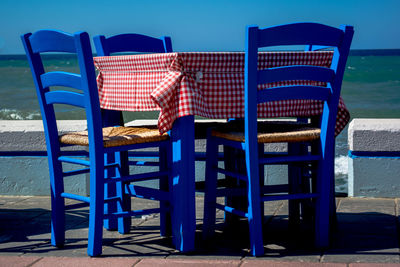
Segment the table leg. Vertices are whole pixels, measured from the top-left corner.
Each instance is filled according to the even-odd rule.
[[[172,173],[173,187],[172,208],[173,212],[172,221],[172,225],[173,241],[176,248],[182,252],[186,252],[194,250],[194,244],[196,223],[195,208],[195,164],[194,141],[194,116],[186,116],[177,119],[174,123],[171,133],[172,147]]]

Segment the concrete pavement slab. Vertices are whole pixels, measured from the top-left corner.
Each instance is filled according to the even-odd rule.
[[[354,263],[383,264],[400,264],[398,220],[398,199],[364,199],[338,198],[338,224],[331,247],[324,250],[316,250],[313,245],[313,230],[310,224],[303,222],[296,227],[288,227],[287,203],[283,201],[273,202],[265,204],[264,231],[264,241],[265,253],[263,257],[254,258],[249,255],[248,226],[246,220],[240,220],[233,226],[228,226],[223,222],[224,212],[217,211],[216,235],[210,240],[202,240],[202,208],[203,200],[200,195],[196,200],[197,223],[195,251],[188,253],[178,253],[172,244],[171,238],[160,237],[158,215],[144,217],[132,218],[131,234],[122,235],[115,231],[103,230],[103,256],[99,259],[111,259],[120,258],[137,260],[140,264],[160,260],[162,264],[166,264],[164,260],[193,261],[207,264],[219,261],[223,263],[238,262],[242,265],[257,264],[269,264],[264,266],[272,266],[278,262],[282,262],[282,266],[305,266],[329,266],[327,264],[346,264]],[[48,197],[0,197],[0,257],[14,257],[19,260],[19,256],[39,258],[38,265],[45,258],[56,258],[48,260],[49,264],[59,259],[70,258],[91,259],[86,255],[88,227],[88,207],[74,211],[67,211],[67,220],[66,243],[62,249],[54,248],[50,243],[50,209]],[[133,204],[140,209],[154,205],[141,200],[134,199]],[[88,261],[90,264],[97,261]]]
[[[194,260],[190,259],[144,259],[139,262],[139,263],[134,266],[137,267],[152,267],[173,266],[177,266],[175,267],[183,266],[187,266],[198,267],[207,266],[230,267],[239,267],[240,263],[241,263],[240,260],[217,260],[201,259],[203,260],[198,259]]]
[[[88,258],[90,257],[84,258],[60,257],[45,257],[40,260],[36,262],[31,266],[36,267],[52,267],[56,266],[61,267],[68,267],[72,266],[77,267],[104,267],[127,266],[133,266],[140,260],[133,258]]]
[[[8,257],[0,257],[0,267],[26,267],[31,266],[36,262],[42,259],[43,258],[37,257],[30,257],[20,256],[22,257],[16,256],[10,256]]]

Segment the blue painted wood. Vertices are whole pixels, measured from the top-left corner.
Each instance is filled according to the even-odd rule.
[[[320,156],[316,155],[311,155],[308,152],[309,146],[307,143],[297,142],[288,143],[288,154],[296,156],[287,156],[296,160],[289,161],[288,167],[288,171],[289,191],[286,191],[291,195],[301,193],[310,192],[312,191],[308,180],[304,173],[306,172],[308,167],[313,163],[318,162]],[[306,201],[309,202],[313,199],[299,199],[294,199],[289,199],[289,227],[293,229],[297,229],[300,222],[301,216],[306,220],[313,217],[309,214],[307,219],[306,217],[307,213],[306,208]],[[298,117],[297,121],[303,123],[307,123],[308,119],[306,120]],[[314,159],[314,161],[307,161],[310,159]]]
[[[259,47],[294,45],[315,45],[327,47],[337,47],[340,43],[342,41],[343,35],[339,29],[325,25],[316,23],[306,23],[297,23],[287,24],[264,28],[259,30],[260,34],[256,44]]]
[[[326,87],[314,86],[299,85],[297,86],[289,86],[275,87],[266,89],[259,92],[256,103],[263,103],[267,101],[292,100],[297,99],[302,99],[319,100],[324,101],[331,97],[331,89]]]
[[[335,73],[332,69],[316,66],[288,66],[284,67],[279,67],[260,70],[258,75],[257,82],[259,84],[269,83],[283,81],[287,81],[288,79],[295,80],[304,80],[326,82],[331,82],[334,77]]]
[[[53,91],[51,92],[47,92],[45,95],[46,100],[47,104],[62,104],[71,105],[84,108],[86,104],[85,101],[84,95],[75,92],[61,91]]]
[[[245,157],[248,180],[248,216],[250,235],[250,247],[251,251],[254,256],[264,254],[264,251],[262,235],[262,220],[260,212],[260,195],[259,172],[257,133],[257,67],[258,47],[257,43],[250,40],[256,40],[257,28],[255,27],[249,27],[246,32],[245,63],[245,148]]]
[[[105,169],[104,190],[104,199],[120,198],[120,202],[124,201],[123,200],[123,189],[120,189],[121,185],[121,175],[117,168],[121,165],[117,163],[115,167]],[[114,230],[118,229],[121,234],[129,232],[128,228],[129,222],[125,229],[125,227],[118,228],[118,218],[111,220],[107,218],[104,218],[103,223],[104,228],[108,230]],[[116,212],[116,211],[121,212],[123,207],[115,201],[108,201],[104,203],[104,214],[112,214]],[[116,161],[117,153],[109,153],[104,155],[104,160],[105,164],[109,165]],[[120,207],[120,209],[117,208]]]
[[[223,146],[224,160],[224,166],[225,170],[229,171],[225,176],[224,182],[227,189],[229,189],[229,193],[220,196],[226,196],[224,203],[227,206],[234,207],[238,209],[245,209],[247,206],[247,200],[246,193],[241,195],[237,195],[239,190],[246,190],[246,184],[247,178],[245,174],[244,152],[240,149],[236,149],[233,147],[227,146]],[[240,218],[228,212],[224,212],[224,218],[225,224],[229,226],[233,225],[233,227],[239,223]],[[241,117],[240,119],[229,119],[230,122],[234,122],[243,121]],[[217,192],[217,197],[221,192],[219,189]],[[238,176],[234,176],[237,174],[242,174],[242,179],[240,175]],[[218,173],[222,169],[218,168]],[[233,177],[228,174],[236,173],[232,175]],[[237,160],[240,159],[241,161]]]
[[[144,53],[159,53],[172,52],[172,47],[171,38],[165,36],[160,38],[156,38],[144,35],[132,33],[128,33],[126,34],[119,34],[107,38],[103,35],[94,36],[93,39],[97,54],[97,56],[109,56],[115,53],[127,52]],[[102,114],[104,123],[104,126],[108,126],[123,125],[123,116],[121,111],[109,110],[102,110]],[[105,223],[105,227],[110,230],[117,228],[126,230],[130,228],[130,220],[126,219],[127,220],[119,220],[120,224],[127,224],[117,226],[117,222],[106,220]],[[116,204],[118,203],[108,203],[106,209],[112,211],[117,210]],[[116,192],[112,185],[108,185],[109,190],[108,194],[111,194],[111,191]],[[128,200],[125,200],[126,205],[130,205]],[[163,218],[170,215],[162,215]]]
[[[248,213],[242,211],[237,209],[237,208],[232,207],[225,205],[223,205],[216,203],[216,206],[217,208],[233,214],[243,217],[248,217]]]
[[[30,38],[30,46],[33,53],[54,52],[64,52],[75,53],[77,52],[74,38],[71,35],[64,32],[51,30],[41,30],[32,34]],[[43,42],[44,39],[47,42]]]
[[[86,203],[90,203],[90,198],[88,197],[78,195],[64,192],[60,194],[61,197],[66,198],[72,199],[74,200],[81,201]]]
[[[125,192],[126,190],[129,194],[134,195],[139,198],[143,198],[153,200],[168,200],[169,198],[169,192],[167,191],[161,191],[157,189],[140,186],[135,185],[133,184],[129,184],[131,185],[125,187]]]
[[[129,182],[128,181],[134,182],[143,181],[151,179],[155,179],[160,176],[167,176],[169,172],[169,170],[161,170],[163,171],[145,172],[146,173],[131,174],[123,175],[123,177],[115,176],[109,176],[107,177],[105,182],[108,182],[109,180]],[[156,165],[159,166],[159,165],[160,164]]]
[[[339,29],[316,23],[294,23],[260,29],[256,26],[248,26],[246,32],[245,75],[245,112],[244,127],[245,143],[229,141],[208,135],[207,142],[206,183],[204,215],[204,236],[209,237],[214,232],[215,216],[215,208],[220,208],[226,211],[245,216],[249,222],[251,252],[256,257],[264,254],[262,227],[262,202],[275,200],[288,199],[293,203],[299,199],[314,198],[316,203],[315,212],[315,244],[319,247],[328,246],[329,242],[331,203],[334,198],[333,192],[334,172],[334,150],[335,138],[334,134],[337,110],[343,76],[353,34],[353,26],[341,26]],[[311,146],[313,155],[309,153],[308,143],[291,144],[287,155],[280,154],[273,157],[264,153],[263,146],[257,143],[257,104],[270,101],[288,100],[287,99],[314,99],[324,101],[324,109],[319,124],[321,131],[320,140]],[[215,197],[222,190],[216,190],[216,177],[220,169],[216,167],[215,155],[218,150],[218,146],[223,144],[238,148],[242,148],[245,152],[248,206],[247,211],[239,211],[235,208],[215,204]],[[306,45],[311,50],[323,47],[334,46],[334,55],[330,68],[326,68],[307,66],[287,66],[265,70],[257,70],[258,51],[259,47],[276,46],[281,45]],[[290,172],[289,195],[264,195],[263,182],[263,169],[260,165],[278,163],[291,165]],[[258,85],[267,82],[285,81],[288,80],[304,80],[323,81],[327,83],[326,87],[316,86],[283,86],[259,90]],[[307,190],[304,194],[300,188],[304,185],[300,180],[306,177],[316,176],[316,186],[310,194]],[[318,170],[317,175],[306,175],[301,173],[306,171],[305,166],[314,161],[318,162]],[[240,175],[224,171],[222,172],[238,178],[244,178]],[[294,167],[293,162],[299,163],[304,162],[301,168]],[[295,209],[292,213],[299,213]]]
[[[172,223],[173,227],[172,231],[174,245],[181,251],[186,252],[194,250],[194,242],[196,225],[195,208],[195,170],[194,165],[195,161],[194,146],[194,115],[181,117],[175,120],[170,134],[172,143],[172,180],[173,191],[172,202],[173,209],[172,216]]]
[[[102,131],[103,123],[99,103],[97,85],[89,37],[87,33],[81,32],[70,34],[53,30],[42,30],[33,34],[29,33],[21,36],[35,84],[41,111],[45,133],[49,166],[52,212],[51,218],[52,222],[52,245],[62,247],[65,240],[65,211],[64,198],[69,198],[89,203],[89,214],[88,255],[95,256],[102,254],[102,246],[103,219],[110,217],[126,221],[130,221],[129,215],[146,214],[161,211],[169,210],[171,198],[170,188],[161,188],[165,190],[146,189],[140,188],[136,190],[143,197],[151,199],[161,199],[169,203],[163,203],[162,209],[152,209],[141,211],[132,211],[130,205],[130,195],[135,196],[135,192],[126,193],[126,187],[131,181],[132,177],[129,172],[128,157],[128,150],[150,147],[162,147],[169,150],[171,146],[170,141],[155,142],[117,147],[104,148]],[[89,144],[88,152],[80,153],[79,156],[88,157],[88,160],[69,156],[77,156],[74,154],[62,152],[53,105],[62,103],[82,107],[86,113]],[[80,75],[71,74],[63,72],[45,72],[40,54],[44,52],[62,52],[75,53],[78,59]],[[87,172],[88,170],[90,174],[90,197],[76,195],[64,192],[64,177]],[[158,173],[143,174],[142,180],[164,178],[168,186],[169,172],[166,168],[168,164],[161,162],[162,168]],[[87,168],[64,173],[62,162],[87,166]],[[61,86],[82,89],[82,93],[66,91],[51,91],[53,86]],[[104,209],[104,203],[121,203],[116,210]],[[124,233],[130,229],[118,229]],[[114,191],[109,194],[111,184]],[[163,161],[170,160],[163,157]],[[130,225],[124,223],[125,227]],[[166,154],[168,158],[171,154]]]
[[[398,151],[355,151],[349,150],[348,152],[348,156],[351,158],[355,159],[356,158],[370,158],[374,157],[381,158],[400,158],[400,152]]]
[[[169,168],[172,164],[172,146],[168,145],[169,146],[161,146],[159,150],[160,160],[160,175],[165,175],[166,179],[159,179],[159,188],[166,192],[173,192],[172,188],[172,180],[169,172]],[[160,204],[160,208],[164,211],[169,211],[167,212],[160,212],[160,236],[171,236],[172,234],[171,213],[170,209],[171,207],[171,203],[167,201],[161,201]]]
[[[85,166],[90,166],[90,162],[88,160],[84,160],[77,158],[70,157],[64,156],[60,156],[62,157],[58,157],[58,160],[61,162],[66,162],[70,163],[77,164]]]
[[[53,86],[63,86],[70,87],[78,89],[81,89],[81,75],[73,73],[54,71],[55,72],[44,73],[41,77],[42,86],[46,88],[46,87]]]
[[[172,45],[171,38],[169,37],[156,38],[139,34],[129,33],[127,34],[121,34],[113,36],[106,38],[105,36],[101,35],[94,36],[93,40],[96,48],[97,56],[109,56],[114,53],[123,52],[155,53],[159,53],[172,52]]]
[[[207,153],[206,157],[205,184],[204,207],[203,228],[202,230],[203,238],[206,239],[210,238],[213,234],[215,230],[216,210],[216,199],[217,177],[217,173],[214,169],[218,168],[218,158],[217,160],[218,146],[216,142],[215,144],[215,139],[211,138],[211,129],[208,129],[207,134],[206,153]]]
[[[60,196],[64,190],[63,183],[58,182],[59,178],[57,177],[62,177],[62,167],[57,158],[60,153],[60,149],[58,143],[58,135],[55,123],[55,118],[54,111],[52,106],[46,106],[44,94],[50,89],[46,88],[43,88],[41,82],[41,76],[44,72],[44,68],[39,54],[33,51],[42,51],[37,48],[41,46],[42,35],[46,38],[52,34],[47,31],[43,31],[33,34],[29,33],[21,36],[32,72],[33,78],[37,91],[43,122],[46,139],[49,163],[51,191],[51,202],[52,208],[51,215],[52,219],[51,226],[51,243],[55,246],[62,247],[64,243],[65,237],[64,229],[65,227],[65,212],[64,200]],[[61,35],[63,46],[61,50],[74,51],[73,38],[71,35],[65,35],[61,33],[55,33],[55,35]],[[55,38],[55,41],[50,41],[53,43],[60,39]],[[43,50],[49,50],[46,46]],[[31,41],[34,43],[32,47]]]

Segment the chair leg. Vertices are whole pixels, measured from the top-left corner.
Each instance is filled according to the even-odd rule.
[[[321,248],[328,247],[329,245],[331,205],[332,195],[332,185],[334,177],[333,160],[332,156],[328,156],[324,159],[319,162],[318,176],[317,183],[317,188],[319,195],[316,202],[316,212],[315,235],[315,242],[316,246]]]
[[[301,169],[301,181],[300,179],[301,187],[301,191],[305,193],[311,193],[312,191],[311,180],[315,180],[317,179],[313,177],[316,176],[316,170],[313,170],[314,168],[315,163],[310,163],[310,164],[302,166]],[[301,216],[304,221],[311,224],[314,220],[314,213],[315,215],[313,201],[312,199],[303,199],[301,202]]]
[[[170,205],[169,201],[160,201],[160,206],[161,210],[160,217],[160,236],[171,236],[172,234],[171,213],[169,209]],[[166,171],[171,164],[169,164],[169,159],[171,159],[171,153],[170,148],[163,144],[160,148],[159,158],[160,166],[160,171]],[[160,178],[160,182],[159,186],[161,191],[171,192],[172,188],[172,183],[171,185],[170,177],[163,177],[165,178]]]
[[[331,186],[330,199],[330,220],[331,230],[336,230],[337,226],[337,217],[336,208],[335,189],[335,179],[334,170],[333,170]]]
[[[64,190],[62,171],[61,162],[56,162],[52,164],[50,159],[49,163],[50,169],[51,200],[51,245],[58,247],[63,247],[65,240],[65,207],[64,198],[61,197],[61,194]]]
[[[259,188],[264,188],[265,184],[265,167],[263,164],[259,164]],[[264,215],[265,213],[264,204],[262,201],[260,204],[260,208],[261,220],[263,226],[264,220]],[[263,157],[264,155],[264,144],[260,144],[259,147],[259,158]],[[260,192],[260,197],[262,194],[262,192]]]
[[[301,183],[301,167],[297,166],[293,164],[289,164],[288,168],[289,184],[289,193],[291,194],[300,193],[301,187],[300,189]],[[300,200],[289,200],[289,227],[295,229],[297,228],[300,222]]]
[[[130,195],[125,193],[125,188],[127,184],[122,182],[118,182],[114,185],[116,185],[116,190],[117,196],[121,199],[121,203],[117,203],[117,212],[127,211],[131,211],[131,199]],[[120,176],[125,176],[129,175],[128,151],[116,152],[116,161],[120,162],[121,170]],[[121,234],[127,234],[130,232],[131,222],[131,217],[118,217],[118,232]]]
[[[246,174],[245,160],[244,151],[228,146],[223,146],[224,156],[224,168],[234,173],[239,173]],[[247,198],[244,194],[244,196],[225,196],[225,205],[231,207],[241,210],[247,210]],[[224,212],[224,219],[225,225],[234,229],[238,224],[241,218],[229,212]],[[227,176],[225,176],[225,181],[226,187],[236,188],[239,187],[246,188],[246,183],[235,178]]]
[[[264,255],[263,237],[262,224],[262,220],[260,212],[261,207],[260,206],[260,201],[259,188],[254,188],[254,184],[252,187],[250,184],[248,191],[248,200],[249,204],[248,213],[248,218],[250,234],[250,242],[251,252],[253,256],[259,256]]]
[[[216,200],[217,178],[217,172],[213,169],[218,166],[218,145],[215,139],[208,134],[206,152],[206,170],[205,183],[204,206],[204,210],[203,227],[202,231],[204,239],[210,238],[214,233],[215,229],[216,211]]]
[[[104,185],[103,181],[104,173],[104,163],[102,162],[103,156],[104,155],[98,156],[96,161],[91,159],[90,184],[90,198],[89,221],[88,248],[87,252],[89,256],[99,256],[102,252],[102,241],[103,227],[104,205]],[[97,165],[93,164],[97,161]]]
[[[104,193],[104,197],[105,199],[113,197],[117,196],[116,195],[116,187],[115,183],[108,183],[103,186],[105,186]],[[116,218],[112,218],[108,219],[104,219],[104,228],[111,231],[116,230],[117,230],[118,226]],[[116,212],[117,210],[117,203],[115,202],[109,202],[104,204],[104,214],[111,214]],[[104,162],[107,163],[111,163],[115,162],[115,155],[111,153],[108,153],[104,154]],[[115,168],[113,169],[106,169],[105,172],[105,178],[115,177],[116,176],[116,172]]]
[[[288,176],[289,192],[290,194],[299,193],[300,189],[301,169],[300,167],[294,164],[288,164]],[[289,226],[291,229],[295,228],[299,225],[300,221],[300,200],[289,200]],[[288,143],[288,154],[300,154],[301,145],[297,143]]]
[[[251,251],[253,256],[259,256],[264,255],[263,236],[262,226],[261,205],[260,193],[259,172],[259,167],[257,155],[251,155],[246,150],[246,162],[248,181],[248,218],[250,234],[250,245]]]
[[[116,196],[116,187],[114,183],[110,183],[105,185],[104,197],[105,199]],[[118,226],[117,219],[115,218],[111,218],[109,219],[104,219],[104,228],[110,231],[112,231],[117,230]],[[117,210],[117,203],[115,202],[104,203],[104,214],[111,214],[116,212]]]

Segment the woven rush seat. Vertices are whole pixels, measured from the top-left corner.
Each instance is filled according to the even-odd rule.
[[[127,145],[161,141],[169,139],[169,135],[165,133],[160,135],[158,128],[155,126],[133,127],[124,127],[107,127],[103,128],[103,141],[104,147],[111,147]],[[80,131],[78,132],[72,132],[61,135],[59,139],[61,143],[71,145],[77,145],[88,146],[89,142],[88,137],[88,131]]]
[[[318,139],[320,135],[320,129],[318,128],[311,127],[305,124],[295,122],[267,121],[257,122],[258,136],[258,143],[267,143],[290,142],[295,142],[310,141]],[[229,123],[222,127],[218,127],[214,128],[211,132],[212,136],[223,138],[229,140],[241,142],[245,142],[244,129],[244,121],[234,121]]]

